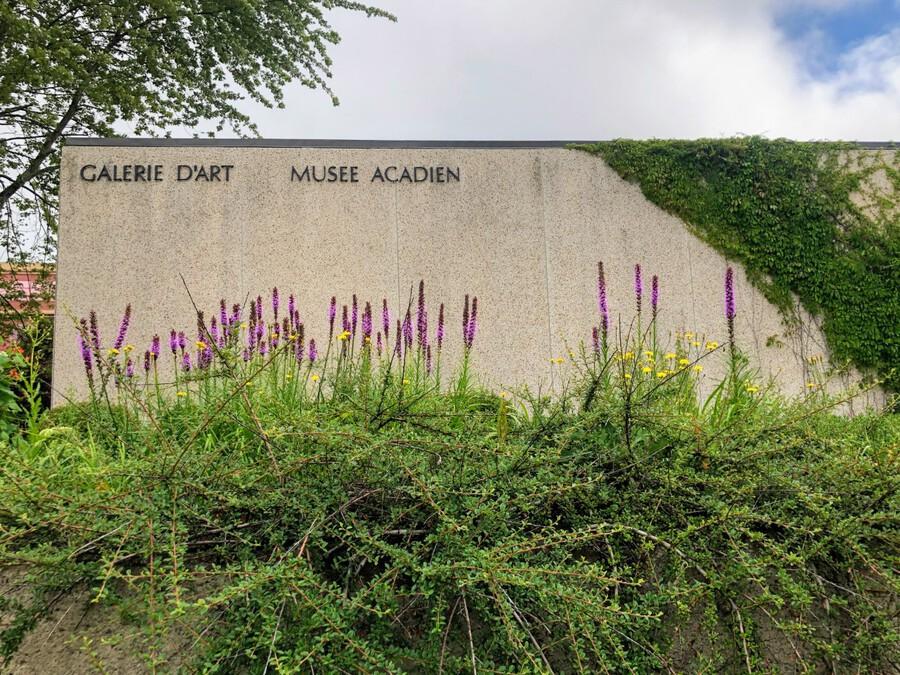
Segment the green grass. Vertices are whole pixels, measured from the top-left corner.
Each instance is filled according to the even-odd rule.
[[[886,672],[897,667],[899,417],[874,413],[847,419],[830,413],[835,402],[819,392],[793,402],[752,383],[738,355],[731,375],[707,398],[698,398],[694,363],[726,356],[720,348],[658,378],[641,373],[642,345],[634,345],[635,358],[619,350],[606,359],[583,353],[568,390],[553,400],[497,395],[480,389],[467,371],[441,387],[413,358],[400,370],[363,351],[316,370],[289,371],[280,353],[247,366],[227,356],[218,370],[177,386],[188,395],[177,397],[125,382],[87,403],[54,409],[31,434],[5,444],[0,465],[0,561],[27,573],[35,597],[13,608],[19,618],[1,634],[3,654],[12,655],[23,635],[67,589],[87,586],[100,602],[116,602],[144,637],[127,648],[142,651],[148,664],[167,670],[167,635],[199,636],[183,659],[202,672],[612,672],[787,671]]]

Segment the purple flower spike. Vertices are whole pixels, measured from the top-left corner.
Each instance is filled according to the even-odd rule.
[[[178,338],[175,330],[171,328],[169,339],[169,346],[172,353],[174,356],[177,352],[178,348]]]
[[[408,309],[403,322],[403,339],[405,348],[410,349],[413,342],[413,332],[411,316]]]
[[[131,318],[131,305],[128,304],[122,317],[116,339],[114,343],[113,348],[119,350],[124,345]]]
[[[336,314],[336,297],[332,296],[330,303],[328,312],[329,326],[329,340],[333,337],[334,333],[334,325]]]
[[[228,319],[226,304],[225,300],[221,298],[220,302],[220,306],[219,321],[224,334],[229,324]]]
[[[182,369],[184,372],[188,372],[191,370],[192,366],[190,355],[188,352],[184,352],[182,359]]]
[[[246,348],[243,349],[242,357],[244,362],[249,362],[250,358],[250,351]]]
[[[424,280],[420,280],[418,291],[417,316],[417,342],[420,349],[424,349],[427,342],[427,329],[428,329],[426,304],[425,297],[425,289]]]
[[[653,319],[656,318],[658,309],[659,293],[659,281],[657,275],[653,275],[651,282],[651,311]]]
[[[315,363],[318,357],[316,344],[315,339],[310,339],[309,345],[308,356],[310,363]]]
[[[466,294],[464,300],[464,307],[462,321],[462,335],[463,333],[464,345],[467,341],[467,338],[469,325],[470,303],[470,299],[468,294]]]
[[[364,345],[367,341],[371,342],[372,328],[372,309],[370,303],[367,301],[363,312],[362,323],[362,339]]]
[[[477,297],[473,297],[466,335],[466,348],[471,350],[477,330],[477,310],[478,304]]]
[[[385,338],[389,337],[390,321],[390,315],[386,298],[384,297],[382,307],[382,326]]]
[[[597,327],[592,327],[592,344],[594,352],[598,356],[601,352],[600,337],[600,332]]]
[[[725,295],[725,314],[728,327],[729,343],[732,353],[734,350],[735,341],[734,338],[734,320],[736,315],[736,311],[734,293],[734,277],[732,268],[728,267],[726,271],[724,295]]]
[[[641,268],[640,264],[636,264],[634,270],[634,286],[636,301],[637,312],[639,316],[641,312],[643,290]]]
[[[296,303],[294,295],[290,293],[288,300],[288,316],[291,322],[293,322],[296,311]],[[297,328],[293,324],[292,328]]]
[[[426,345],[425,351],[426,355],[426,374],[431,376],[432,372],[432,352],[431,345]]]
[[[356,294],[353,294],[352,299],[352,303],[351,324],[350,329],[351,335],[355,336],[357,328],[358,318],[358,302]]]
[[[605,344],[607,339],[609,326],[609,316],[607,300],[607,291],[603,264],[601,260],[598,264],[597,290],[598,294],[598,308],[600,316],[600,328],[602,340]]]
[[[378,331],[376,337],[376,342],[377,354],[380,358],[382,356],[383,348],[383,344],[382,335],[381,331]]]
[[[155,361],[159,358],[161,350],[161,340],[159,335],[155,334],[152,339],[150,348],[149,353],[154,361]]]
[[[92,355],[89,343],[89,328],[86,320],[82,319],[80,322],[80,329],[78,337],[79,347],[89,385],[93,390],[93,376]]]
[[[268,347],[268,343],[264,340],[259,340],[259,352],[261,356],[266,356],[269,350]]]
[[[183,352],[186,348],[187,344],[186,334],[182,331],[178,332],[177,340],[179,349]]]
[[[223,346],[220,343],[220,335],[218,327],[218,322],[216,318],[212,317],[210,321],[210,327],[209,331],[211,340],[215,344],[220,348]],[[203,340],[202,336],[200,339]]]
[[[145,374],[149,372],[151,365],[151,353],[148,349],[146,352],[145,350],[143,365]]]
[[[257,296],[256,303],[256,318],[257,322],[262,322],[262,300],[261,296]]]
[[[342,331],[349,333],[351,332],[350,328],[351,328],[350,324],[349,315],[349,308],[345,303],[342,307]]]
[[[129,358],[126,363],[126,369],[125,374],[127,378],[132,378],[134,375],[134,364],[133,360]]]
[[[444,309],[444,305],[442,302],[439,308],[438,323],[436,333],[437,352],[440,352],[442,348],[445,326]]]
[[[403,340],[402,336],[401,321],[398,319],[396,319],[396,329],[394,347],[394,355],[399,358],[401,355],[401,347]]]
[[[89,316],[90,332],[89,330],[90,339],[90,343],[95,353],[100,354],[100,337],[97,316],[95,311],[91,309]]]
[[[280,303],[279,299],[279,295],[277,287],[273,287],[272,292],[272,305],[274,317],[274,321],[277,322],[278,320],[278,314]]]

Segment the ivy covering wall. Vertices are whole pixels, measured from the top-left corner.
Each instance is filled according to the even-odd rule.
[[[727,257],[743,264],[752,281],[789,317],[795,296],[809,312],[821,318],[833,362],[844,362],[880,376],[890,390],[900,391],[900,207],[900,151],[865,151],[849,144],[809,143],[748,137],[718,140],[676,141],[612,141],[576,147],[601,157],[625,179],[637,183],[650,201],[684,220],[701,237]]]

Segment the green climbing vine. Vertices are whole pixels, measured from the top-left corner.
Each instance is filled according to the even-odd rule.
[[[900,151],[868,151],[848,144],[799,142],[749,137],[717,140],[675,141],[656,140],[644,141],[618,140],[576,147],[601,157],[626,180],[636,182],[649,200],[684,220],[697,234],[729,258],[742,262],[753,282],[787,314],[797,297],[807,310],[820,317],[833,361],[850,363],[865,371],[878,373],[890,390],[900,391],[900,203]]]

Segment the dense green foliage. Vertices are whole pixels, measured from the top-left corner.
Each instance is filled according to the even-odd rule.
[[[874,414],[847,420],[828,413],[831,402],[818,390],[803,401],[787,401],[753,384],[735,356],[731,375],[704,401],[697,397],[698,360],[727,358],[722,348],[665,356],[642,343],[628,351],[574,358],[574,386],[551,402],[491,394],[469,385],[464,371],[442,390],[417,360],[391,368],[366,349],[327,372],[306,367],[302,386],[279,367],[277,354],[258,366],[227,366],[196,381],[181,380],[182,396],[158,396],[122,380],[117,392],[54,411],[29,438],[3,445],[0,468],[0,562],[27,576],[35,593],[32,601],[7,606],[17,617],[1,635],[3,654],[12,655],[23,636],[68,589],[87,586],[98,599],[119,603],[130,650],[141,650],[148,663],[168,669],[178,662],[208,672],[670,672],[788,670],[885,672],[897,667],[898,513],[900,418]],[[642,371],[654,359],[673,364],[662,377]],[[187,635],[189,649],[172,655],[170,636]]]
[[[637,182],[648,199],[686,221],[703,238],[728,257],[739,261],[770,299],[789,312],[793,293],[811,313],[823,317],[823,329],[834,358],[878,373],[894,391],[900,387],[900,209],[900,154],[848,153],[849,145],[805,143],[751,137],[725,140],[672,141],[612,141],[582,147],[599,155],[626,179]],[[856,204],[850,197],[856,193],[864,200]]]

